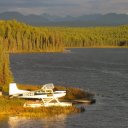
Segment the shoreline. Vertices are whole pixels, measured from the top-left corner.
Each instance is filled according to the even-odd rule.
[[[107,45],[109,46],[86,46],[82,47],[84,46],[78,47],[65,47],[63,48],[65,49],[61,50],[56,51],[58,50],[52,51],[48,50],[50,51],[44,51],[46,50],[42,51],[44,50],[40,51],[37,50],[36,52],[36,50],[32,51],[6,51],[6,53],[13,54],[21,54],[34,53],[66,53],[71,51],[67,49],[75,49],[79,48],[83,49],[90,48],[100,48],[98,49],[107,48],[117,48],[115,49],[120,48],[128,48],[128,46],[111,46]]]
[[[76,105],[70,106],[61,107],[59,106],[55,107],[55,106],[48,107],[30,108],[25,108],[23,107],[24,103],[28,100],[16,98],[9,98],[9,95],[4,95],[0,97],[0,103],[1,101],[0,108],[0,116],[3,115],[7,115],[31,117],[37,118],[40,117],[48,117],[56,115],[64,114],[66,115],[78,113],[86,111],[85,110],[84,106],[83,108],[81,104],[81,107],[77,107]],[[64,101],[69,100],[67,101],[74,102],[76,104],[80,103],[83,99],[86,103],[85,106],[89,104],[96,103],[91,101],[95,100],[94,99],[94,94],[92,94],[81,89],[77,88],[71,88],[69,87],[67,92],[71,92],[70,93],[66,93],[68,94],[63,98],[60,99],[60,101]],[[26,89],[35,90],[39,88],[40,88],[40,84],[39,86],[26,85],[19,85],[17,86],[21,89]],[[55,86],[55,90],[61,90],[65,88],[66,87],[60,86]],[[7,94],[7,91],[6,92]]]

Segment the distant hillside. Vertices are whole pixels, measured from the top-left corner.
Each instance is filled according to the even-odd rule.
[[[9,20],[16,19],[16,20],[24,22],[32,25],[41,26],[106,26],[121,25],[128,24],[128,15],[124,14],[121,14],[111,13],[103,15],[99,14],[87,15],[83,15],[78,17],[66,16],[67,17],[52,16],[48,14],[36,15],[33,14],[29,15],[23,15],[17,12],[3,12],[5,13],[0,13],[0,20]]]

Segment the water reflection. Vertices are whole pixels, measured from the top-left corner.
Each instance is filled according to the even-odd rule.
[[[36,119],[29,118],[23,117],[19,117],[17,116],[13,117],[9,117],[8,120],[8,127],[3,127],[6,128],[53,128],[55,127],[64,128],[66,127],[65,124],[66,115],[57,115],[59,116],[49,117],[51,118]]]
[[[8,122],[7,124],[8,117],[1,115],[0,116],[0,128],[8,128]]]

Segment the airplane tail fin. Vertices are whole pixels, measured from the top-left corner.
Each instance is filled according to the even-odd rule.
[[[16,83],[10,83],[9,86],[9,95],[15,95],[27,92],[28,92],[30,91],[22,90],[18,89]]]

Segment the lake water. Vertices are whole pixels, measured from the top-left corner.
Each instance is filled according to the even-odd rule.
[[[71,49],[70,53],[47,53],[35,54],[15,54],[10,56],[11,64],[11,68],[13,72],[16,82],[19,83],[39,85],[42,85],[46,83],[53,83],[56,85],[60,85],[76,87],[82,88],[90,91],[95,93],[96,103],[90,106],[86,106],[86,111],[83,113],[75,114],[67,116],[65,115],[61,115],[49,118],[50,119],[27,119],[23,117],[6,117],[0,120],[0,128],[127,128],[128,126],[128,49],[86,49]]]

